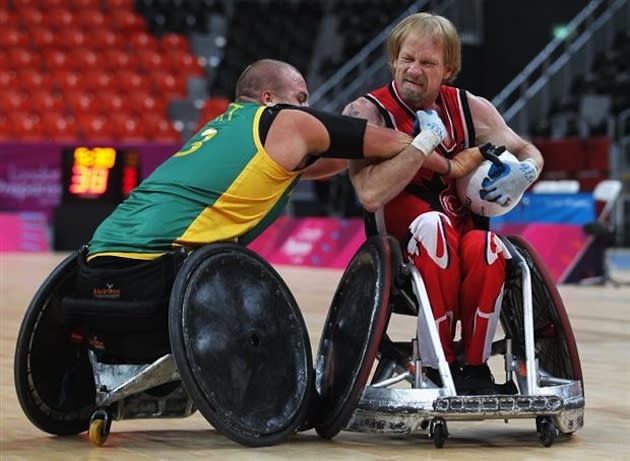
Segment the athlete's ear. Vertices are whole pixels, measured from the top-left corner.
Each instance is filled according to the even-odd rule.
[[[444,74],[443,78],[443,82],[449,82],[454,72],[453,73],[453,69],[447,67]]]
[[[273,105],[274,103],[274,99],[273,92],[270,90],[264,90],[261,94],[261,103],[265,105]]]

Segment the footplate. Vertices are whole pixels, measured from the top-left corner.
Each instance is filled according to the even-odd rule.
[[[554,420],[561,432],[566,433],[574,432],[583,426],[584,400],[579,381],[570,384],[544,388],[547,394],[526,395],[453,396],[449,396],[443,389],[410,389],[366,387],[363,395],[344,430],[359,432],[376,432],[406,435],[426,427],[425,423],[436,417],[440,417],[450,421],[463,420],[504,419],[519,419],[540,416],[549,416]]]
[[[452,413],[470,413],[478,415],[511,416],[518,414],[519,416],[536,415],[543,413],[547,415],[552,415],[560,413],[564,407],[564,402],[562,398],[554,395],[524,396],[519,395],[515,396],[462,396],[438,398],[433,403],[434,412],[447,414]]]

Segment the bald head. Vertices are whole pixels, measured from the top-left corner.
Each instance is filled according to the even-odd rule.
[[[236,84],[236,100],[257,102],[261,104],[273,104],[284,103],[298,105],[308,105],[308,91],[303,76],[294,66],[282,61],[264,59],[255,62],[247,67],[239,77]]]

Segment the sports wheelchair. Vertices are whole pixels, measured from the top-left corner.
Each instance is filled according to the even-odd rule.
[[[15,386],[22,409],[34,425],[51,434],[68,435],[88,431],[90,440],[97,445],[104,445],[110,431],[112,420],[190,416],[198,409],[217,430],[238,443],[250,446],[271,445],[283,441],[303,424],[309,411],[314,381],[310,341],[304,320],[293,296],[277,272],[254,252],[233,243],[216,243],[196,250],[186,256],[176,276],[169,300],[165,302],[123,302],[104,299],[76,299],[73,294],[79,259],[85,257],[84,249],[68,256],[49,275],[34,296],[25,314],[17,340],[14,366]]]
[[[501,238],[510,255],[499,323],[501,328],[492,345],[492,354],[503,357],[506,379],[514,385],[515,395],[457,395],[450,370],[443,353],[422,276],[412,262],[404,264],[398,242],[388,236],[374,236],[369,238],[355,254],[343,275],[334,296],[322,333],[315,361],[315,385],[320,401],[315,427],[320,437],[331,438],[341,431],[376,432],[404,435],[426,429],[435,446],[442,448],[448,435],[447,420],[535,418],[538,436],[543,446],[551,446],[559,433],[570,434],[582,427],[585,401],[579,356],[567,314],[555,285],[530,245],[520,237]],[[393,314],[411,315],[417,318],[416,336],[409,342],[392,341],[386,331]],[[417,345],[420,332],[426,332],[439,363],[440,385],[430,380],[423,371]]]

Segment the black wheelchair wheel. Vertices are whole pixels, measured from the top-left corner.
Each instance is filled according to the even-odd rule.
[[[316,371],[315,386],[320,399],[320,410],[315,425],[317,433],[324,438],[332,438],[346,425],[356,408],[370,374],[389,318],[389,297],[392,287],[392,272],[393,246],[399,244],[389,237],[375,236],[367,240],[353,257],[342,277],[333,298],[324,326],[318,350],[315,367]]]
[[[312,359],[309,336],[302,315],[289,289],[276,271],[258,255],[242,246],[230,243],[219,243],[198,249],[185,261],[176,278],[171,297],[169,312],[169,331],[174,356],[184,385],[202,414],[217,430],[236,442],[249,446],[273,445],[285,440],[301,426],[307,416],[313,385]]]
[[[556,377],[572,380],[582,380],[582,371],[576,343],[567,313],[557,287],[545,266],[528,242],[519,236],[511,236],[508,240],[524,258],[531,272],[532,292],[534,319],[534,332],[536,351],[540,369]],[[507,279],[500,319],[502,327],[507,336],[513,340],[513,351],[524,358],[525,339],[522,304],[522,283],[519,271],[514,271]]]
[[[94,409],[95,395],[95,386],[92,370],[85,346],[71,342],[71,332],[65,324],[61,307],[61,298],[72,289],[77,269],[77,253],[67,257],[53,270],[40,287],[32,299],[25,313],[17,339],[14,363],[14,378],[17,395],[22,409],[31,422],[43,431],[58,435],[67,435],[80,433],[88,429],[90,417]]]

